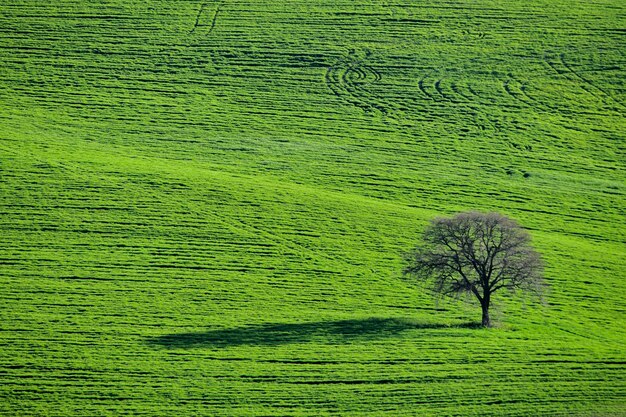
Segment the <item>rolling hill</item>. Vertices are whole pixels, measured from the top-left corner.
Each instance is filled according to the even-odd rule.
[[[626,166],[625,5],[619,1],[511,1],[306,0],[50,1],[0,0],[0,415],[13,416],[314,416],[626,416]],[[543,302],[517,294],[499,294],[494,300],[496,329],[475,329],[481,311],[472,301],[438,300],[426,290],[401,279],[402,253],[415,245],[428,219],[465,210],[498,211],[516,219],[531,232],[536,249],[544,256],[549,291]]]

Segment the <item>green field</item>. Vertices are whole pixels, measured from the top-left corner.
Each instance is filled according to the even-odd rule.
[[[7,416],[626,416],[626,3],[619,0],[461,0],[455,1],[353,0],[186,0],[170,1],[0,0],[0,415]],[[527,227],[544,259],[549,290],[543,302],[520,294],[496,294],[492,315],[496,328],[475,328],[481,310],[473,300],[437,300],[431,293],[402,279],[402,253],[415,245],[428,219],[464,210],[500,211]]]

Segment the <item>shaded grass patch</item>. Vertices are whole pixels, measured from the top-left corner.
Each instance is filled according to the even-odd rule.
[[[357,340],[381,339],[396,336],[403,332],[411,330],[463,328],[480,328],[480,323],[470,322],[453,325],[449,325],[434,323],[422,323],[407,319],[395,318],[379,318],[375,318],[329,321],[323,321],[303,323],[274,323],[259,325],[252,325],[228,329],[210,330],[199,332],[175,333],[149,338],[147,343],[172,348],[223,347],[246,345],[276,345],[308,342],[320,339],[325,339],[335,342],[349,342]]]

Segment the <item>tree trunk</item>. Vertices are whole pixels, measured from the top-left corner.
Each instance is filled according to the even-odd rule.
[[[484,296],[482,303],[481,302],[482,308],[482,326],[485,327],[491,327],[489,312],[490,297],[486,296],[485,298]]]

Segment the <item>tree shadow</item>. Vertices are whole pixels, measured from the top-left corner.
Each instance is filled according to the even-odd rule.
[[[407,319],[389,318],[368,318],[362,319],[317,322],[254,325],[229,329],[212,330],[197,332],[170,334],[149,338],[148,343],[169,348],[222,347],[249,345],[277,345],[318,340],[330,342],[347,342],[353,340],[366,340],[392,337],[407,330],[425,329],[477,328],[481,326],[476,323],[464,323],[450,326],[441,324],[433,324],[419,323]]]

